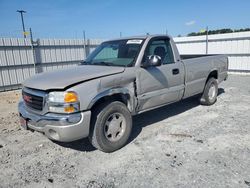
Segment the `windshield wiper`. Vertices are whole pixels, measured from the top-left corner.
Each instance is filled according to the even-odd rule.
[[[102,61],[100,62],[96,62],[90,63],[94,65],[99,65],[112,66],[116,66],[116,64],[109,62]]]
[[[89,61],[91,62],[83,61],[79,63],[81,64],[79,65],[99,65],[104,66],[102,65],[107,66],[118,66],[125,67],[125,65],[119,65],[114,63],[102,61],[98,62],[93,62]]]
[[[78,64],[81,65],[90,65],[91,63],[86,61],[82,61]]]

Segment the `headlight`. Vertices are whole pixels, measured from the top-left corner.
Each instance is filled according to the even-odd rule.
[[[48,101],[47,99],[48,105],[48,107],[50,112],[61,113],[72,113],[77,112],[81,109],[80,108],[78,97],[76,93],[74,92],[50,92],[48,96]]]

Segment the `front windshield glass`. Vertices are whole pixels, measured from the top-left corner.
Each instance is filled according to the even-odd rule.
[[[140,50],[143,43],[143,39],[131,39],[129,40],[120,40],[104,42],[93,51],[82,64],[93,65],[116,66],[132,66],[134,63],[138,55]]]

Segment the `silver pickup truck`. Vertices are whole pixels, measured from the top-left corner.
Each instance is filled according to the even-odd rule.
[[[228,58],[222,55],[202,57],[182,60],[173,39],[169,36],[165,35],[148,35],[139,37],[121,38],[104,42],[93,51],[80,65],[73,68],[39,74],[27,80],[23,83],[22,98],[18,106],[21,124],[23,128],[42,132],[50,139],[63,142],[68,142],[83,138],[88,137],[93,146],[105,152],[112,152],[124,146],[128,140],[132,129],[132,116],[153,109],[196,95],[199,96],[201,104],[208,105],[214,104],[217,100],[218,84],[227,79],[228,63]]]

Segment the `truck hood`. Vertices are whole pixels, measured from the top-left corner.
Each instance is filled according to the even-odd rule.
[[[28,79],[23,82],[23,86],[30,88],[42,90],[59,89],[64,89],[69,86],[75,84],[93,79],[102,77],[115,74],[121,73],[123,72],[125,68],[123,67],[101,66],[89,65],[80,65],[82,66],[77,66],[72,68],[59,70],[55,71],[38,74]]]

